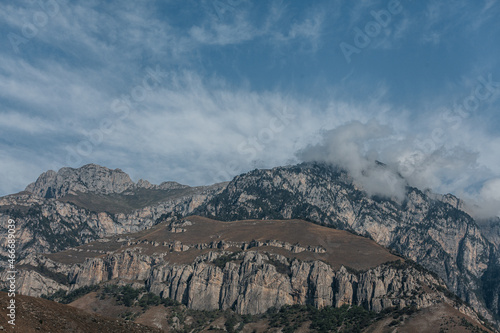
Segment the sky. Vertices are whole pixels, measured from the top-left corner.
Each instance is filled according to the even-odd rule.
[[[398,181],[371,168],[376,159],[403,176],[411,185],[441,193],[451,193],[481,205],[481,215],[499,215],[500,199],[500,67],[500,1],[431,0],[317,1],[182,0],[176,1],[94,1],[35,0],[0,2],[0,196],[21,191],[44,171],[93,163],[125,171],[136,181],[143,178],[155,183],[172,180],[189,185],[205,185],[227,180],[255,168],[268,168],[317,159],[341,165],[362,178],[371,173],[378,181],[363,184],[369,192],[398,188]]]

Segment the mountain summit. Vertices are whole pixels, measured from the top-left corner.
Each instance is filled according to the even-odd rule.
[[[128,174],[119,169],[112,170],[95,164],[89,164],[77,169],[67,167],[61,168],[57,173],[51,169],[39,176],[37,180],[26,187],[26,191],[31,192],[39,197],[48,198],[61,198],[68,194],[74,194],[78,192],[86,193],[87,192],[94,192],[103,194],[120,193],[130,188],[135,185]]]
[[[188,186],[173,182],[164,182],[159,185],[154,185],[145,180],[140,179],[137,183],[133,182],[128,174],[119,169],[111,169],[94,164],[88,164],[77,169],[66,167],[62,168],[57,172],[50,170],[40,175],[36,181],[28,185],[25,190],[32,193],[38,197],[59,199],[69,194],[84,193],[91,192],[101,194],[117,194],[137,188],[166,190],[171,189],[187,188]]]

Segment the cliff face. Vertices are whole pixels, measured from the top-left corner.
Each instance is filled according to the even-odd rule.
[[[90,164],[77,169],[66,167],[61,169],[57,172],[50,170],[44,173],[33,183],[27,186],[26,190],[42,198],[61,198],[69,193],[84,192],[94,192],[103,194],[116,193],[120,193],[134,186],[135,185],[127,174],[119,169],[112,170],[94,164]]]
[[[428,274],[419,273],[411,267],[400,269],[385,265],[360,273],[350,273],[343,267],[336,272],[328,265],[320,261],[302,262],[295,260],[289,261],[283,257],[276,259],[289,268],[289,274],[278,273],[276,266],[270,263],[268,255],[255,252],[246,252],[241,263],[228,262],[222,269],[204,262],[191,265],[160,265],[153,269],[147,283],[151,291],[177,300],[194,309],[205,310],[235,308],[239,313],[248,314],[262,313],[271,307],[280,307],[286,304],[311,304],[317,307],[351,304],[361,305],[370,310],[379,311],[392,306],[401,307],[413,305],[419,308],[428,306],[443,299],[439,292],[423,293],[423,286],[438,286],[442,283]]]
[[[496,218],[492,218],[485,220],[478,221],[478,223],[481,229],[482,234],[498,249],[500,248],[500,217],[494,217]]]
[[[282,167],[269,170],[256,170],[235,178],[222,193],[213,199],[197,213],[229,220],[251,218],[301,218],[356,232],[370,237],[380,244],[393,249],[439,275],[453,291],[486,315],[484,307],[474,290],[481,289],[479,281],[489,267],[497,264],[489,257],[493,249],[491,243],[483,237],[478,226],[472,218],[460,209],[459,201],[450,195],[444,196],[443,200],[424,193],[415,188],[408,188],[406,198],[402,203],[395,199],[378,197],[370,197],[360,190],[346,172],[334,167],[312,164],[305,164],[292,167]]]
[[[146,229],[164,220],[169,220],[189,214],[195,209],[220,192],[225,184],[217,184],[212,186],[195,188],[190,189],[177,195],[172,195],[166,199],[151,205],[125,213],[118,213],[98,212],[83,208],[71,203],[64,202],[54,199],[41,198],[25,192],[0,198],[0,225],[5,228],[9,218],[16,220],[17,257],[22,258],[31,253],[45,253],[56,252],[107,236],[132,232]],[[3,236],[0,240],[0,255],[7,256],[7,238]],[[166,182],[163,186],[169,186]]]
[[[184,216],[195,213],[228,221],[246,219],[280,219],[301,218],[368,236],[379,244],[393,249],[439,275],[447,286],[484,315],[490,317],[483,304],[500,316],[500,265],[497,236],[485,237],[476,223],[466,212],[462,202],[452,195],[438,196],[409,187],[403,202],[395,198],[370,197],[357,186],[346,172],[334,167],[315,164],[305,164],[296,166],[253,171],[235,178],[228,184],[219,184],[209,187],[191,188],[172,182],[153,185],[146,181],[132,182],[128,176],[119,169],[113,170],[90,164],[79,169],[63,168],[58,172],[48,171],[27,187],[27,192],[0,198],[0,225],[5,226],[9,217],[16,220],[18,254],[21,259],[35,253],[56,252],[107,236],[143,230],[163,221],[172,221]],[[230,261],[231,269],[221,268],[201,262],[183,265],[161,265],[161,257],[148,256],[132,260],[128,257],[117,257],[113,259],[90,259],[84,264],[65,268],[61,273],[71,277],[71,282],[55,285],[37,272],[25,273],[26,293],[48,293],[58,287],[71,288],[82,285],[110,280],[118,276],[127,276],[131,280],[147,282],[151,289],[196,308],[202,304],[218,304],[219,308],[234,306],[246,313],[253,313],[272,304],[278,305],[288,301],[317,304],[341,304],[343,289],[354,304],[362,303],[374,309],[389,303],[388,298],[373,303],[373,296],[362,296],[366,293],[377,294],[376,289],[390,292],[382,287],[370,288],[359,274],[341,275],[337,269],[326,275],[318,274],[317,285],[307,283],[303,285],[286,280],[286,275],[273,275],[272,267],[266,264],[256,271],[258,259],[242,259],[241,265]],[[308,270],[321,272],[319,261],[312,266],[303,268],[303,273],[289,261],[288,265],[297,280]],[[207,294],[199,304],[194,291],[207,288]],[[0,255],[6,255],[6,237],[0,239]],[[120,266],[121,260],[135,267],[135,273]],[[397,281],[399,272],[383,271]],[[129,210],[121,210],[121,202],[126,202]],[[272,289],[278,286],[281,293],[273,294]],[[245,300],[234,295],[250,295]],[[268,301],[259,303],[260,294]],[[69,197],[74,203],[63,202]],[[489,230],[497,230],[495,224]],[[267,283],[273,287],[263,287]]]
[[[216,266],[212,262],[224,252],[211,252],[199,257],[192,264],[172,264],[164,260],[161,255],[148,256],[141,254],[139,250],[131,250],[101,258],[88,259],[83,264],[61,265],[41,256],[33,256],[24,260],[21,264],[45,267],[54,274],[59,273],[68,277],[68,284],[59,283],[34,271],[22,270],[18,280],[23,294],[33,296],[52,293],[59,289],[72,290],[84,286],[110,281],[146,285],[147,289],[156,294],[174,299],[193,309],[201,310],[234,309],[241,314],[253,314],[262,313],[271,307],[280,307],[286,304],[311,304],[318,307],[352,304],[360,305],[370,310],[380,311],[386,308],[412,306],[422,308],[447,300],[442,291],[445,287],[442,281],[428,273],[409,263],[399,262],[384,264],[363,272],[351,272],[342,266],[339,270],[335,270],[329,265],[320,261],[304,262],[276,255],[254,251],[248,251],[235,256],[223,266]]]
[[[123,193],[124,191],[140,188],[165,190],[185,188],[190,187],[174,182],[165,182],[159,185],[154,185],[145,180],[139,180],[136,184],[131,180],[128,174],[119,169],[111,169],[93,164],[89,164],[77,169],[66,167],[62,168],[57,172],[50,170],[40,175],[38,179],[26,187],[25,191],[33,193],[36,196],[43,198],[61,198],[69,194],[85,193],[89,192],[103,194]]]
[[[42,295],[50,295],[60,290],[68,291],[69,287],[65,284],[59,283],[33,270],[22,270],[18,277],[16,282],[18,286],[18,293],[22,295],[33,296],[39,297]]]

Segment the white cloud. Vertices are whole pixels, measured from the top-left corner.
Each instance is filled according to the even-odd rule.
[[[236,44],[250,40],[251,40],[262,33],[251,25],[244,19],[238,20],[233,24],[228,24],[216,22],[212,23],[210,27],[205,27],[195,26],[190,29],[190,34],[193,39],[204,44],[221,45]]]
[[[308,147],[299,153],[299,158],[305,161],[316,161],[325,162],[339,166],[348,171],[356,183],[360,186],[370,195],[379,195],[396,198],[401,201],[405,196],[405,180],[399,177],[396,172],[388,167],[376,164],[376,160],[380,158],[377,148],[384,144],[382,143],[393,135],[393,131],[390,127],[382,125],[374,121],[370,121],[365,124],[358,121],[354,121],[325,132],[322,143]]]
[[[292,23],[286,32],[276,31],[272,31],[270,34],[272,35],[273,41],[281,43],[287,43],[291,41],[299,40],[307,42],[307,47],[302,48],[314,53],[319,49],[323,41],[325,13],[321,10],[317,8],[306,15],[302,21]]]
[[[299,152],[298,157],[305,161],[320,161],[337,165],[349,171],[355,182],[371,195],[381,195],[400,199],[404,198],[405,186],[409,185],[422,189],[430,189],[436,193],[453,193],[477,207],[471,211],[482,217],[498,214],[500,188],[498,179],[484,182],[487,178],[500,173],[492,165],[481,161],[481,155],[489,155],[491,147],[479,149],[479,145],[482,139],[471,140],[469,145],[463,145],[455,136],[448,136],[449,132],[444,132],[443,136],[449,138],[448,142],[432,142],[428,136],[421,138],[417,136],[412,138],[407,129],[399,127],[397,121],[389,121],[385,118],[386,126],[375,120],[355,121],[341,125],[324,132],[319,144],[313,144]],[[386,167],[377,166],[377,160],[386,164]],[[484,184],[480,192],[476,190],[478,184]],[[397,176],[398,172],[404,179]]]
[[[99,75],[97,71],[75,69],[63,66],[50,60],[39,62],[39,69],[24,61],[10,57],[0,56],[0,97],[18,104],[20,111],[26,112],[50,119],[54,117],[65,117],[77,115],[79,117],[91,117],[102,111],[101,106],[106,97],[99,84]]]
[[[58,129],[54,123],[42,118],[38,117],[34,117],[21,114],[14,112],[2,112],[0,125],[0,129],[5,130],[19,131],[26,132],[30,134],[39,134],[48,132],[52,132]]]
[[[205,21],[193,27],[189,30],[190,37],[199,43],[211,45],[224,45],[238,44],[264,37],[268,38],[272,41],[273,47],[284,45],[292,41],[302,41],[308,43],[308,48],[304,47],[304,50],[316,52],[322,43],[323,26],[323,22],[325,18],[324,7],[318,7],[308,11],[297,20],[289,10],[288,6],[278,2],[273,2],[269,4],[268,11],[264,14],[265,18],[262,23],[258,24],[251,20],[249,11],[247,7],[242,5],[235,8],[229,7],[230,15],[226,15],[222,18],[216,15],[212,15]],[[290,20],[293,16],[294,20]]]
[[[310,145],[330,151],[331,161],[340,161],[353,170],[368,191],[377,193],[388,176],[382,168],[372,167],[376,158],[396,170],[409,163],[413,169],[407,176],[410,183],[440,192],[451,192],[471,199],[495,197],[490,183],[480,184],[500,176],[500,142],[494,134],[485,132],[480,115],[472,115],[455,128],[439,119],[438,107],[450,104],[452,94],[441,94],[440,101],[434,102],[423,97],[426,109],[401,110],[388,103],[396,91],[390,82],[398,67],[372,80],[369,72],[379,65],[367,62],[366,72],[360,75],[358,66],[345,70],[345,62],[334,63],[330,55],[339,49],[329,38],[341,31],[351,31],[354,25],[361,27],[372,19],[370,10],[384,9],[387,3],[358,2],[353,8],[336,2],[303,7],[278,1],[258,7],[247,1],[220,19],[212,8],[205,12],[196,6],[196,18],[176,25],[178,18],[157,13],[157,7],[139,2],[116,3],[59,1],[61,10],[26,44],[21,45],[21,54],[14,54],[10,46],[0,52],[0,111],[2,135],[1,194],[20,190],[41,172],[68,164],[66,147],[76,150],[91,139],[86,133],[96,134],[103,119],[111,121],[114,128],[70,166],[78,166],[91,162],[125,170],[136,178],[145,178],[157,183],[169,179],[191,184],[208,184],[257,167],[270,167],[296,162],[294,153]],[[456,6],[429,2],[427,17],[399,14],[370,47],[390,48],[419,28],[414,40],[427,37],[430,42],[448,43],[450,34],[478,29],[498,12],[491,2],[486,3],[481,13],[463,10],[463,0]],[[128,117],[121,119],[110,110],[111,103],[141,85],[148,68],[157,65],[169,75],[140,102],[135,102]],[[32,18],[37,3],[31,1],[19,6],[0,4],[0,17],[8,31],[20,33],[24,23]],[[292,86],[271,75],[288,77],[288,70],[304,76],[319,92],[310,96],[282,88],[269,91],[268,80],[277,86]],[[474,73],[458,83],[450,81],[449,91],[473,89],[476,82],[467,82],[495,67],[496,61],[475,63]],[[260,58],[247,68],[237,62],[255,55],[272,58],[272,54],[286,54],[280,71]],[[246,54],[235,60],[236,66],[216,67],[218,53],[229,59],[233,54]],[[283,128],[272,119],[285,109],[294,116]],[[421,146],[436,128],[443,131],[442,136],[427,148]],[[490,115],[496,116],[493,99],[484,103]],[[352,25],[343,22],[348,7]],[[250,78],[250,69],[265,78]],[[400,189],[400,181],[395,179],[396,195]],[[291,60],[308,62],[304,66],[295,64]],[[375,177],[366,177],[363,170]]]
[[[169,165],[181,164],[185,165],[184,170],[174,175],[178,180],[193,184],[206,183],[229,179],[237,174],[255,167],[254,163],[265,160],[265,168],[285,163],[308,135],[322,125],[322,119],[312,116],[313,104],[286,97],[280,93],[258,93],[242,88],[235,90],[210,80],[203,80],[190,71],[174,78],[149,96],[141,105],[140,110],[132,112],[130,117],[118,125],[113,133],[105,138],[104,143],[95,149],[97,155],[101,149],[123,151],[127,150],[134,154],[140,154],[146,156],[154,156]],[[149,175],[154,181],[161,177],[163,171],[157,173],[149,167]],[[139,164],[145,168],[148,160],[131,162],[129,158],[124,163]],[[137,133],[132,138],[129,133]]]
[[[424,43],[428,43],[436,45],[440,43],[441,39],[440,34],[436,32],[430,32],[429,34],[425,35],[422,36],[422,42]]]
[[[339,100],[332,100],[324,107],[313,101],[300,99],[279,91],[273,92],[256,92],[244,87],[235,88],[218,78],[206,79],[190,71],[169,73],[157,88],[147,94],[143,101],[135,103],[128,116],[122,120],[107,108],[115,97],[102,101],[101,111],[93,114],[97,117],[94,122],[85,121],[87,114],[75,112],[68,114],[69,119],[60,119],[52,125],[57,128],[61,126],[65,139],[43,147],[44,151],[51,152],[51,156],[39,164],[41,173],[49,164],[52,169],[66,165],[74,167],[93,162],[110,167],[119,167],[139,177],[158,182],[170,179],[194,185],[205,184],[230,179],[237,174],[259,167],[271,167],[295,162],[294,153],[308,144],[318,141],[318,130],[332,128],[358,117],[364,117],[365,111],[375,108],[380,110],[380,106],[353,105]],[[99,130],[97,124],[103,120],[110,120],[113,128],[108,132]],[[68,120],[78,124],[72,133],[68,133]],[[28,178],[17,187],[23,187],[34,179]],[[20,160],[12,165],[12,169],[27,160]],[[79,98],[85,98],[87,92],[83,89]],[[10,150],[13,162],[17,153]],[[68,153],[66,146],[78,155]]]
[[[500,218],[500,178],[494,178],[484,182],[484,183],[478,194],[469,197],[469,203],[468,207],[472,214],[476,217],[480,219],[489,219],[496,216]]]
[[[494,200],[498,202],[500,202],[500,178],[496,178],[488,181],[485,183],[481,190],[481,196],[485,198],[486,199]],[[497,212],[500,212],[500,206],[497,206]]]

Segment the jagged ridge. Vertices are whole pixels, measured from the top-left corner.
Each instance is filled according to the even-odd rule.
[[[40,175],[36,181],[28,185],[25,190],[39,197],[46,198],[62,198],[69,194],[85,193],[90,192],[101,194],[123,193],[125,191],[139,188],[163,190],[167,190],[185,188],[190,187],[174,182],[164,182],[159,185],[154,185],[145,180],[140,180],[135,184],[128,175],[120,169],[110,169],[94,164],[88,164],[77,169],[66,167],[62,168],[57,172],[50,170]]]
[[[480,229],[472,217],[463,211],[449,204],[449,195],[442,201],[415,188],[408,187],[406,199],[402,202],[382,197],[370,197],[356,185],[346,171],[335,167],[322,164],[303,164],[296,166],[275,168],[271,170],[257,170],[235,177],[222,192],[196,211],[199,215],[214,216],[226,220],[257,218],[301,218],[337,228],[349,230],[370,237],[380,244],[391,248],[419,263],[440,276],[451,289],[485,315],[489,315],[482,300],[483,296],[481,278],[489,267],[497,266],[496,260],[490,256],[494,248],[482,235]]]
[[[494,278],[498,265],[498,250],[485,239],[474,220],[461,208],[458,200],[450,195],[440,198],[409,187],[405,202],[398,202],[389,198],[369,197],[356,185],[345,171],[331,166],[312,164],[305,164],[297,166],[254,171],[237,177],[228,185],[223,184],[200,200],[187,196],[182,200],[173,200],[161,210],[152,206],[126,214],[117,220],[112,214],[104,217],[111,219],[108,230],[111,234],[137,230],[153,225],[161,216],[181,216],[191,213],[197,207],[196,213],[228,220],[247,218],[301,218],[356,232],[371,237],[380,244],[390,247],[419,262],[442,277],[448,286],[485,315],[481,297],[492,290],[497,293],[500,283]],[[148,183],[141,181],[134,185],[129,183],[120,170],[97,171],[100,167],[90,165],[81,169],[95,169],[94,176],[103,174],[103,183],[83,182],[73,175],[70,182],[58,181],[56,175],[50,173],[27,188],[41,196],[63,197],[69,193],[77,195],[83,191],[102,194],[127,193],[126,188],[149,187]],[[493,294],[487,301],[488,307],[498,314],[498,298]],[[44,214],[50,221],[51,228],[61,222],[53,213]],[[19,202],[3,198],[5,207],[17,207]],[[29,196],[21,206],[28,207],[38,199]],[[103,224],[89,225],[89,231],[98,232]],[[47,199],[39,204],[43,207],[54,205],[52,199]],[[83,223],[92,212],[88,211],[79,215]],[[23,222],[23,212],[20,208],[18,218]],[[8,216],[2,213],[0,220],[4,223]],[[69,225],[81,225],[79,221],[70,221]],[[484,291],[476,295],[474,289]],[[117,176],[110,175],[115,171]],[[65,248],[59,245],[58,250]]]

